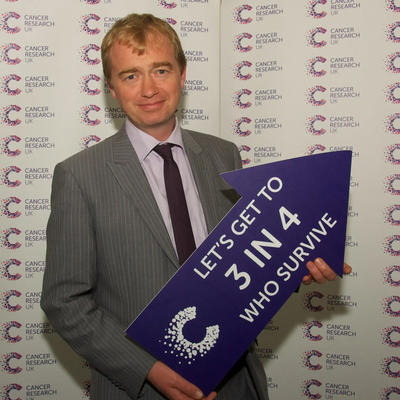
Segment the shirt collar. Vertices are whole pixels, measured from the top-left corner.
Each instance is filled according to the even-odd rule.
[[[184,150],[182,135],[180,127],[177,119],[175,116],[175,127],[171,134],[165,142],[161,142],[150,135],[139,129],[135,126],[126,118],[125,125],[126,131],[129,139],[141,163],[145,160],[154,147],[161,143],[167,142],[176,145],[180,147]]]

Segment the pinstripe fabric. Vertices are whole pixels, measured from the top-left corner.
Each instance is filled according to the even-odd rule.
[[[54,327],[76,352],[86,358],[92,365],[91,398],[108,400],[147,399],[162,399],[143,381],[156,359],[125,336],[124,330],[157,293],[179,267],[177,259],[149,185],[135,153],[123,128],[112,137],[58,164],[55,169],[51,197],[52,210],[47,229],[48,247],[42,297],[42,307]],[[237,195],[218,174],[241,166],[240,158],[234,145],[214,137],[193,132],[181,131],[204,209],[208,230],[211,231],[237,200]],[[252,378],[257,388],[266,386],[265,377],[261,379],[250,369]],[[251,359],[259,374],[263,370],[255,355]],[[260,399],[268,399],[263,394]]]

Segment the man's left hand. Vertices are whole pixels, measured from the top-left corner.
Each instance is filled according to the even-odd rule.
[[[316,282],[322,284],[326,282],[326,280],[331,281],[335,280],[336,274],[329,266],[325,261],[320,258],[317,258],[313,261],[309,261],[306,265],[310,272],[307,276],[303,277],[302,284],[308,285],[313,282]],[[343,272],[344,274],[348,274],[353,270],[348,264],[344,263]]]

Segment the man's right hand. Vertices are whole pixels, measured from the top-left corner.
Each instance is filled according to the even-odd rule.
[[[217,396],[216,392],[212,392],[206,398],[200,389],[186,380],[163,363],[161,361],[157,361],[150,370],[147,376],[147,379],[153,386],[170,400],[213,400]]]

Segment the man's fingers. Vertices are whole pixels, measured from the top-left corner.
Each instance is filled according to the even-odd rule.
[[[174,400],[200,400],[205,399],[204,394],[194,385],[186,380],[163,363],[159,361],[157,361],[150,370],[147,376],[147,380],[169,399]]]
[[[311,261],[307,263],[307,267],[314,280],[319,283],[325,283],[326,280],[332,281],[336,278],[336,273],[320,258],[316,258],[313,263]]]

